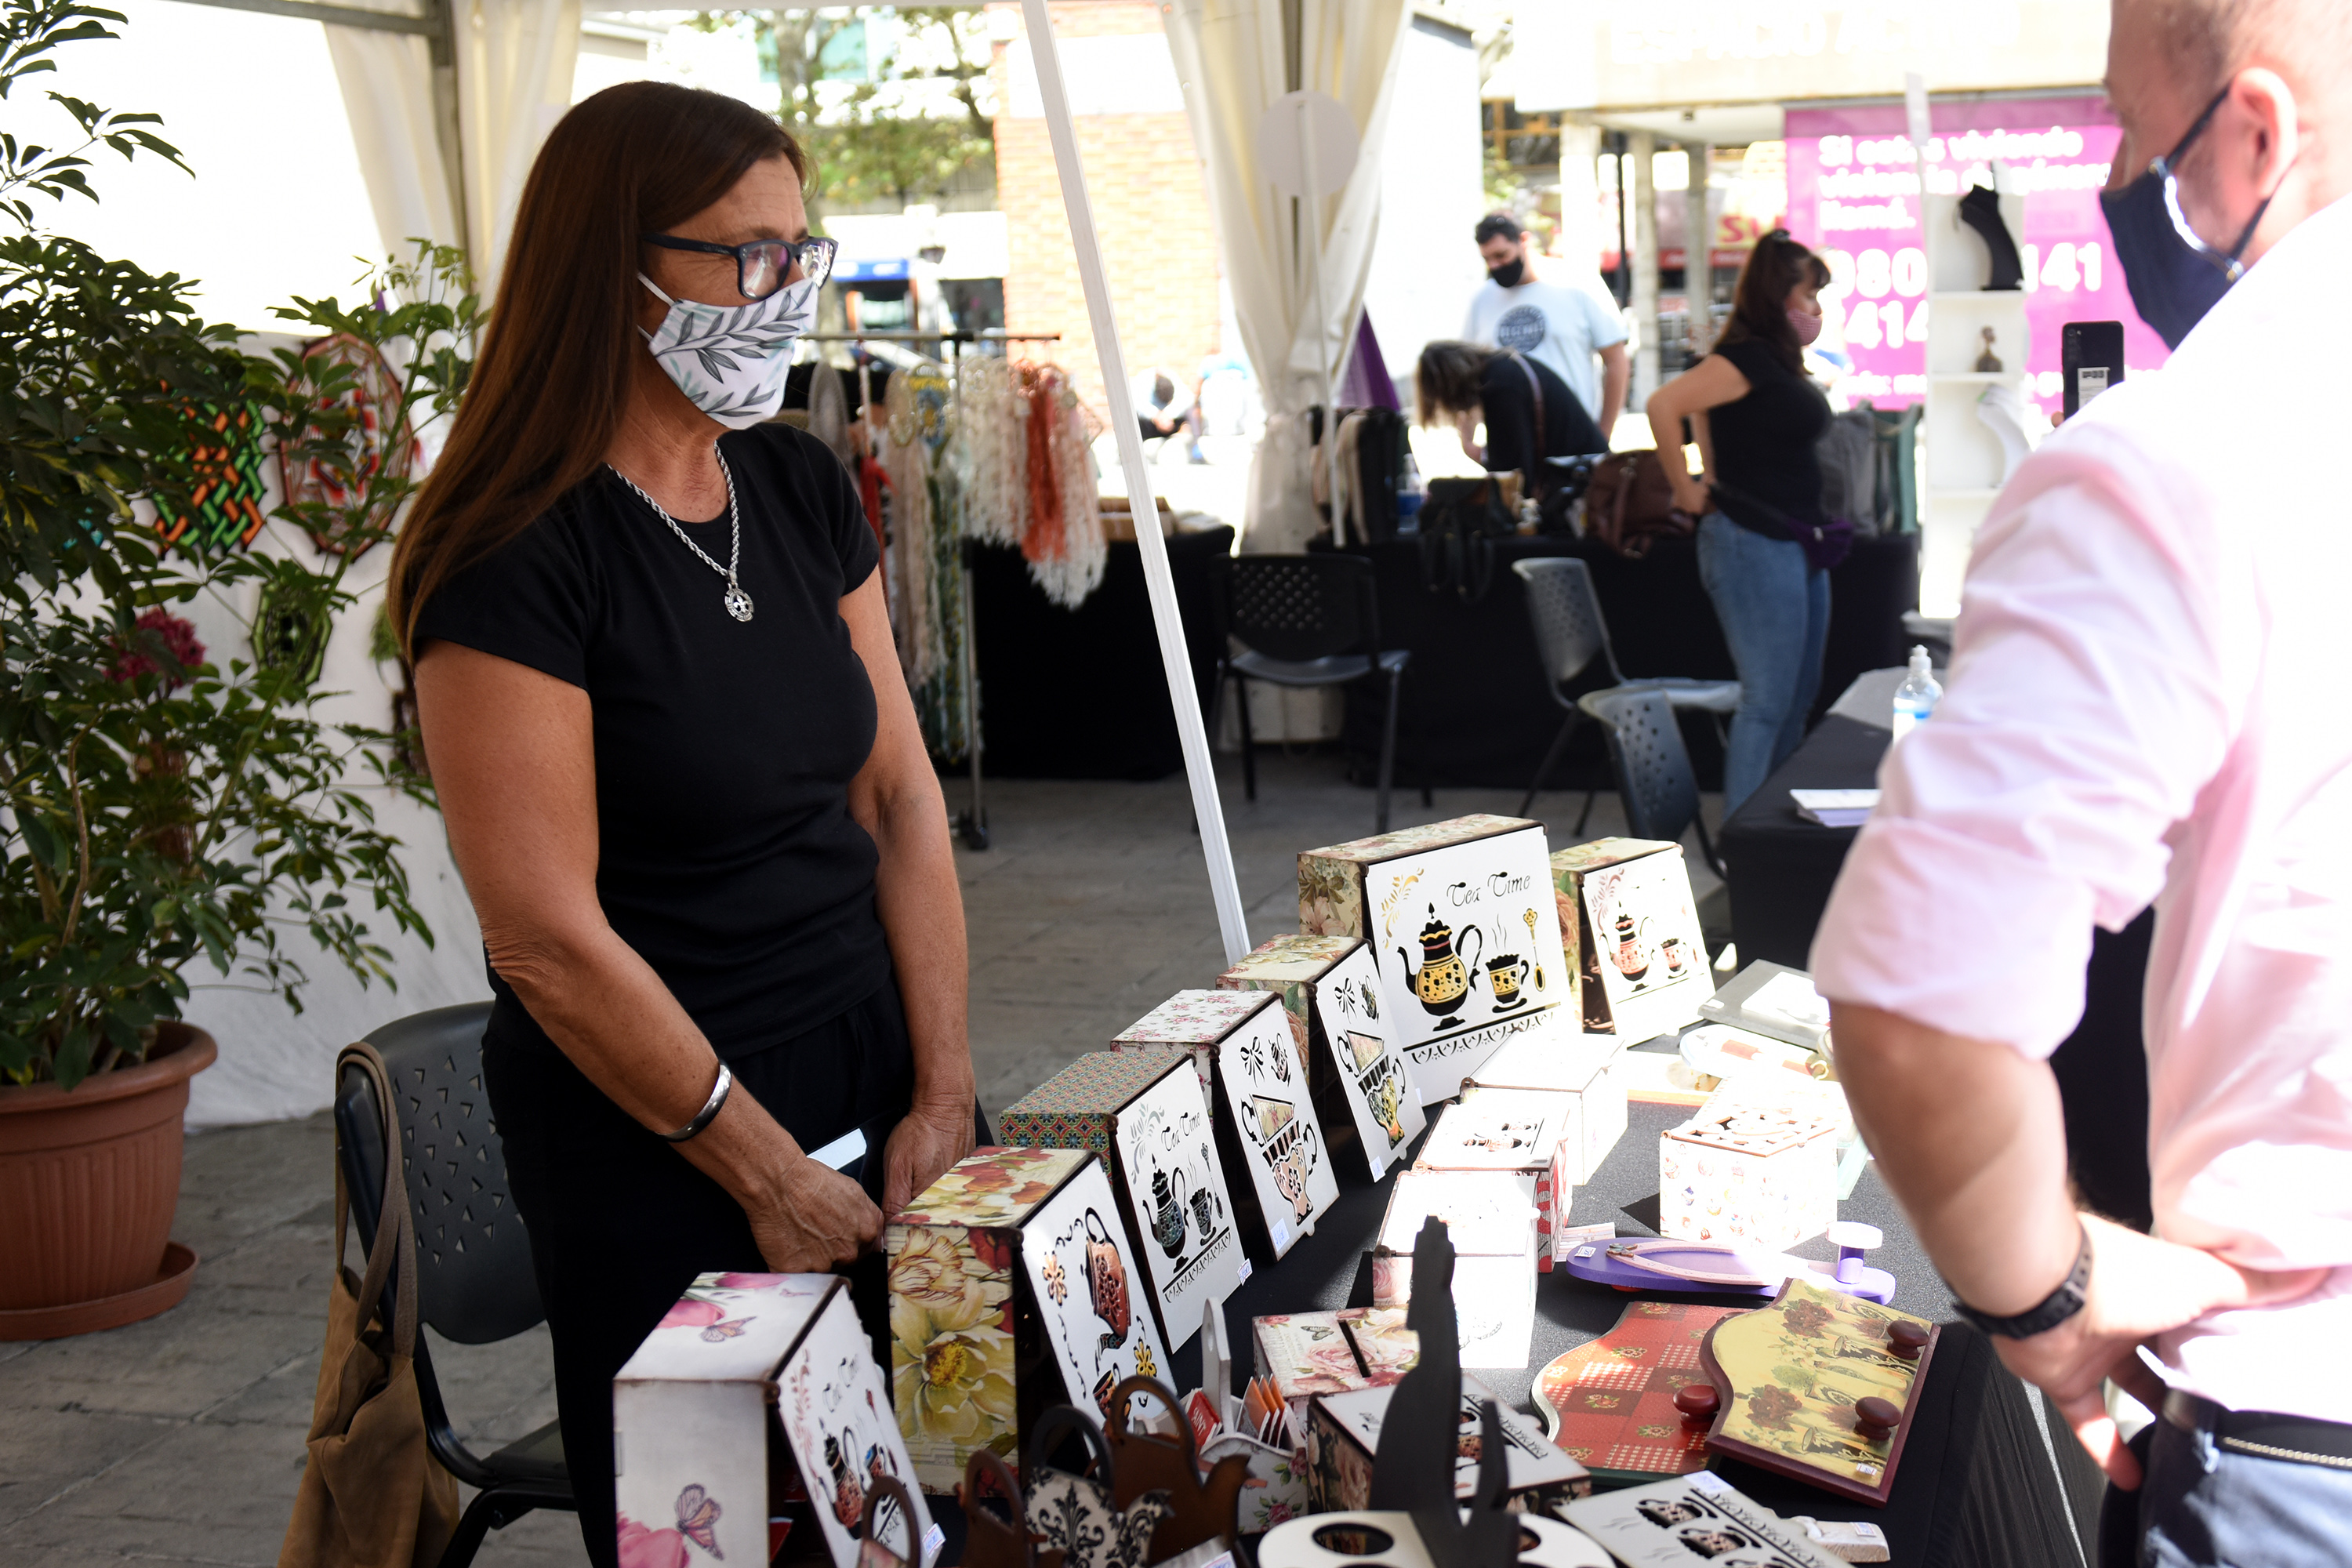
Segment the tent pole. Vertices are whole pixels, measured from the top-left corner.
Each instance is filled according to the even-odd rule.
[[[1023,0],[1023,11],[1105,385],[1105,393],[1126,485],[1223,942],[1229,963],[1238,962],[1251,949],[1191,661],[1108,291],[1104,259],[1084,178],[1058,49],[1045,0]]]

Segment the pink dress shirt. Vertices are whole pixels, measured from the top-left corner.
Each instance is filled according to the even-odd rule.
[[[2271,1309],[2217,1313],[2164,1337],[2158,1348],[2168,1382],[2228,1405],[2352,1422],[2352,507],[2336,444],[2352,431],[2352,319],[2337,305],[2352,231],[2350,197],[2305,220],[2228,293],[2159,374],[2127,381],[2048,439],[2009,483],[1974,541],[1947,696],[1881,766],[1882,800],[1849,857],[1811,952],[1820,992],[2045,1058],[2079,1021],[2091,924],[2117,931],[2151,901],[2158,911],[2144,998],[2156,1231],[2251,1268],[2334,1269],[2313,1295]]]

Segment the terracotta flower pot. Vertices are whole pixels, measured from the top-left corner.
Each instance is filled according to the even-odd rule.
[[[205,1031],[185,1023],[165,1022],[146,1063],[91,1077],[68,1092],[52,1083],[0,1087],[0,1341],[52,1338],[116,1326],[165,1310],[184,1296],[196,1261],[191,1250],[168,1239],[177,1203],[189,1079],[216,1058],[217,1045]]]

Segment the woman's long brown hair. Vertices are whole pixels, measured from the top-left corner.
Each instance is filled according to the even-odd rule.
[[[636,327],[640,235],[665,231],[716,202],[758,163],[782,155],[804,181],[807,163],[795,141],[767,115],[734,98],[666,83],[638,81],[610,87],[572,108],[552,129],[537,157],[520,201],[505,266],[471,377],[445,447],[396,542],[388,587],[387,613],[408,656],[419,610],[449,578],[509,542],[601,463],[625,409],[634,356],[643,352]]]
[[[1743,267],[1735,288],[1734,310],[1716,347],[1749,340],[1764,342],[1790,371],[1801,371],[1802,351],[1787,316],[1787,298],[1801,283],[1810,281],[1816,289],[1829,285],[1832,275],[1822,258],[1782,229],[1776,229],[1759,239]]]

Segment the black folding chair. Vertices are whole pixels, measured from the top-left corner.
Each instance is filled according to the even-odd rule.
[[[1597,660],[1606,679],[1605,691],[1657,690],[1675,707],[1709,712],[1721,737],[1725,716],[1737,711],[1742,696],[1738,682],[1684,677],[1628,678],[1618,667],[1588,564],[1580,559],[1562,556],[1524,559],[1511,563],[1525,587],[1532,626],[1550,695],[1567,714],[1518,807],[1518,816],[1527,816],[1546,779],[1566,749],[1584,712],[1568,690]],[[1589,792],[1573,833],[1582,836],[1596,792]]]
[[[528,1239],[509,1192],[502,1151],[483,1086],[480,1044],[490,1004],[481,1003],[435,1009],[383,1026],[365,1039],[383,1059],[395,1103],[379,1106],[372,1079],[348,1047],[339,1060],[334,1113],[339,1153],[362,1248],[372,1247],[381,1215],[386,1129],[394,1129],[413,1215],[419,1319],[446,1339],[469,1345],[502,1342],[544,1320]],[[440,1560],[441,1568],[466,1568],[487,1534],[537,1509],[575,1510],[558,1425],[552,1422],[486,1455],[478,1455],[455,1433],[424,1339],[418,1336],[413,1359],[430,1452],[458,1481],[478,1489]]]
[[[1696,826],[1705,861],[1719,879],[1726,874],[1700,813],[1699,792],[1670,695],[1663,690],[1636,689],[1593,692],[1579,700],[1580,708],[1603,727],[1630,833],[1634,837],[1679,842],[1687,829]]]
[[[1343,684],[1381,674],[1386,677],[1386,713],[1379,763],[1376,832],[1388,831],[1402,679],[1412,657],[1409,650],[1381,647],[1372,563],[1360,556],[1328,553],[1244,555],[1230,560],[1227,579],[1227,629],[1245,648],[1219,661],[1217,697],[1222,701],[1228,679],[1236,684],[1246,797],[1255,799],[1255,752],[1246,687],[1254,679],[1297,689]]]

